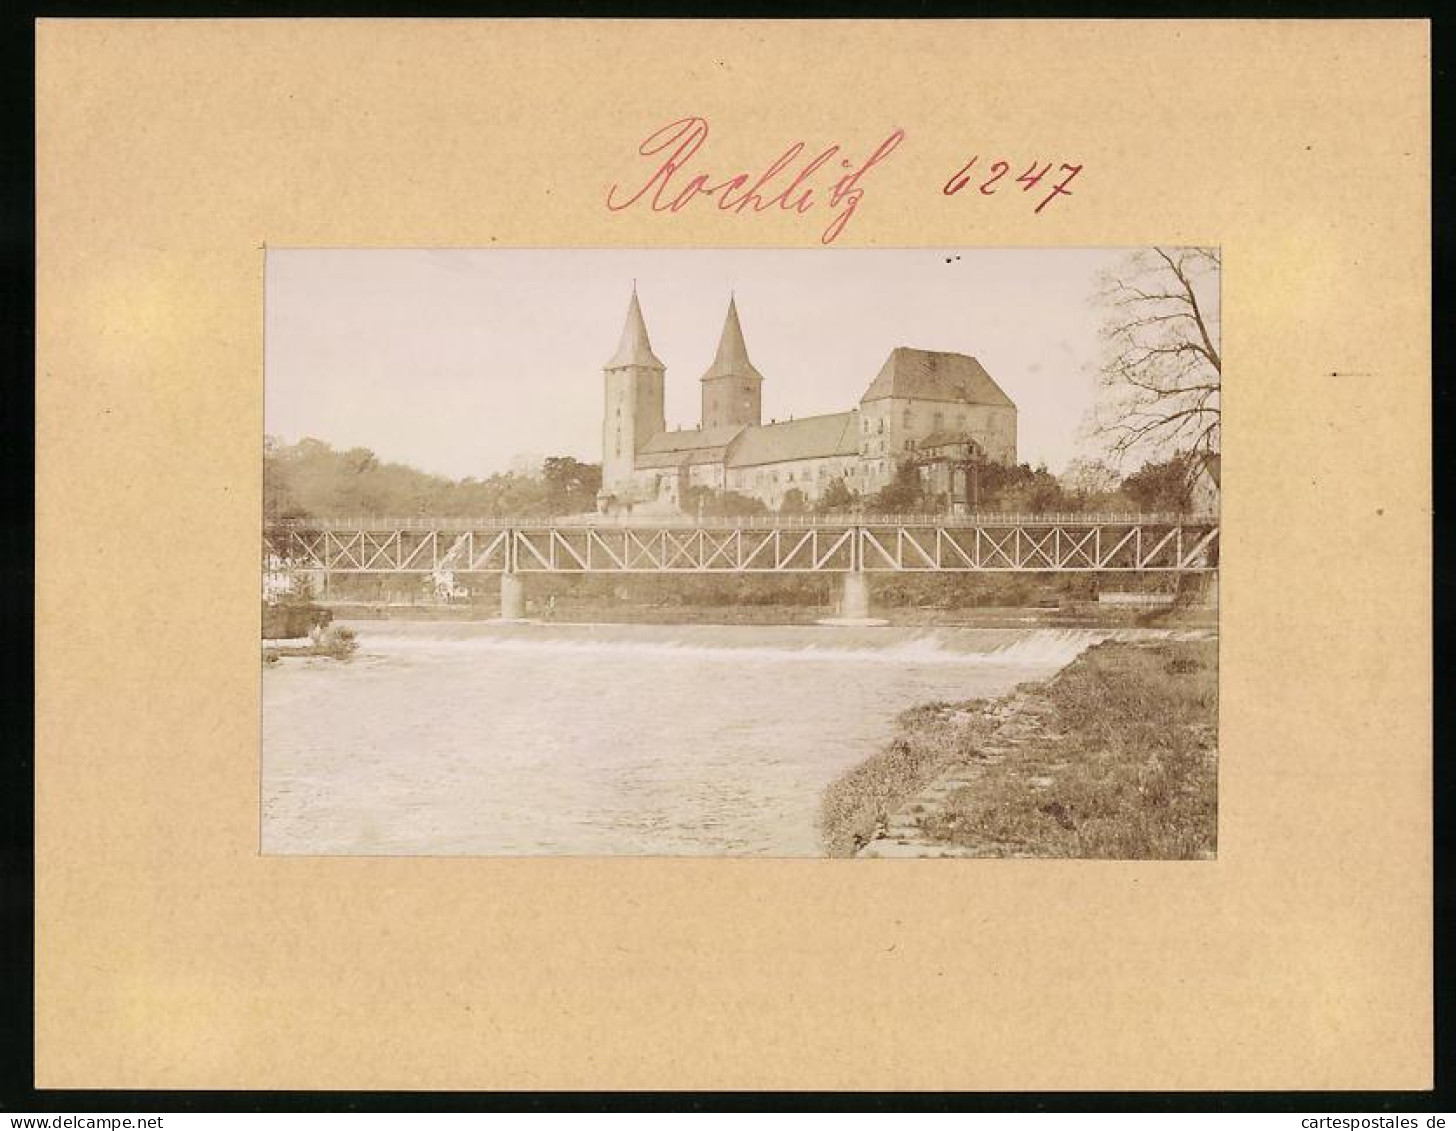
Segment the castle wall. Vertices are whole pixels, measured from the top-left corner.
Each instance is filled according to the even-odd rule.
[[[729,468],[727,472],[728,489],[760,500],[776,510],[788,491],[798,487],[810,501],[817,500],[833,479],[843,477],[850,488],[855,487],[851,475],[858,462],[855,456],[837,455],[738,468]]]
[[[714,490],[724,490],[726,481],[726,470],[722,462],[697,464],[690,467],[688,477],[689,486],[710,488]]]
[[[938,433],[966,434],[980,444],[991,460],[1008,464],[1016,463],[1016,409],[1008,406],[971,404],[892,397],[861,404],[859,442],[861,469],[853,488],[867,493],[879,490],[893,480],[897,464],[908,455],[914,445]]]

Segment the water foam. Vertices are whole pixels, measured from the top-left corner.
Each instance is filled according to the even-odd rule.
[[[990,650],[974,651],[951,647],[944,634],[929,632],[879,647],[809,643],[801,646],[698,644],[678,641],[608,640],[533,637],[526,635],[479,635],[467,637],[383,635],[361,639],[364,652],[448,657],[466,652],[603,660],[651,660],[740,663],[746,660],[764,663],[805,662],[907,665],[944,664],[1030,666],[1065,666],[1087,648],[1107,638],[1109,633],[1093,630],[1039,630]]]

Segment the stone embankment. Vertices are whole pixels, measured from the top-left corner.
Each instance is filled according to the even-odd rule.
[[[892,812],[876,836],[855,854],[862,858],[991,857],[1031,856],[994,846],[974,847],[947,843],[927,833],[923,825],[943,812],[947,799],[961,789],[972,788],[989,767],[999,764],[1026,742],[1048,737],[1044,726],[1054,710],[1045,697],[1032,690],[1021,690],[988,704],[978,720],[972,712],[963,712],[965,726],[989,720],[994,728],[986,739],[977,744],[975,757],[964,760]]]

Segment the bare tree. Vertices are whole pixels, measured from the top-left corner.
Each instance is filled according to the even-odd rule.
[[[1097,299],[1107,316],[1102,331],[1107,350],[1101,366],[1101,391],[1093,414],[1092,429],[1119,463],[1136,451],[1149,456],[1183,451],[1202,456],[1220,450],[1220,382],[1221,378],[1219,284],[1220,258],[1218,250],[1199,248],[1155,248],[1135,251],[1121,267],[1105,275]]]

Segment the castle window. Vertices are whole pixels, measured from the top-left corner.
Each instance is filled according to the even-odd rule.
[[[904,411],[903,418],[903,426],[908,429],[912,426],[912,414],[911,410],[908,406]]]
[[[933,429],[938,432],[943,428],[943,412],[936,412],[934,415]]]
[[[880,418],[877,423],[877,427],[876,431],[881,434],[885,431],[885,422],[883,418]]]

